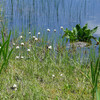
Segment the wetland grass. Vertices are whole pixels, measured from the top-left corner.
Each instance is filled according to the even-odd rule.
[[[81,55],[81,50],[84,50],[82,49],[74,48],[74,47],[67,49],[66,46],[66,42],[59,35],[59,38],[55,40],[57,41],[51,41],[55,38],[49,38],[52,40],[48,40],[48,32],[45,33],[46,37],[41,33],[34,34],[34,30],[33,32],[26,32],[29,36],[28,35],[28,39],[26,39],[26,35],[22,34],[15,39],[10,42],[9,43],[9,47],[13,47],[14,49],[11,56],[9,60],[8,66],[6,69],[6,71],[2,69],[2,73],[0,75],[0,99],[15,100],[15,99],[28,100],[60,100],[58,99],[65,100],[91,100],[92,96],[91,91],[92,91],[91,78],[93,79],[94,75],[90,73],[92,68],[91,61],[91,52],[90,54],[85,54],[89,52],[88,51]],[[99,95],[98,94],[97,90],[94,93],[94,98],[96,98],[95,94]],[[97,58],[95,57],[94,61],[96,62]],[[99,75],[98,77],[98,85],[99,83]],[[56,36],[56,31],[54,33],[55,35],[52,36]],[[88,60],[84,60],[87,57]],[[82,61],[82,57],[84,57],[84,58]],[[97,84],[97,80],[96,78],[96,82]],[[95,53],[94,56],[96,56]],[[23,32],[24,34],[24,29]],[[89,55],[90,55],[90,56],[86,56]]]

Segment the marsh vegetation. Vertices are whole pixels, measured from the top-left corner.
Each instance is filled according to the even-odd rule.
[[[96,36],[92,34],[96,32],[97,28],[96,26],[93,30],[93,28],[88,28],[87,25],[83,26],[78,24],[72,25],[77,27],[75,27],[72,32],[71,30],[72,28],[70,23],[70,28],[65,25],[66,26],[66,30],[64,30],[63,25],[58,28],[59,24],[56,29],[55,27],[50,27],[53,26],[49,23],[50,19],[48,22],[48,27],[41,29],[43,28],[33,28],[31,24],[24,26],[21,24],[17,23],[21,28],[22,29],[15,28],[16,24],[15,26],[15,21],[12,23],[9,23],[9,17],[7,21],[7,19],[4,15],[8,13],[5,9],[4,14],[1,10],[0,16],[1,16],[0,26],[1,24],[0,31],[0,100],[100,100],[100,57],[99,59],[100,53],[100,46],[99,41],[100,43],[99,37],[94,37]],[[20,14],[24,13],[23,8],[24,7],[26,3],[22,3],[21,0],[14,1],[12,0],[7,0],[10,1],[6,4],[13,5],[10,7],[14,9],[10,10],[10,12],[14,13],[13,10],[17,7],[12,4],[17,4],[19,7]],[[43,8],[39,11],[45,13],[46,15],[51,14],[52,9],[50,9],[49,1],[47,0],[46,3],[48,6],[45,5],[45,0],[41,0],[42,4],[42,5],[38,7]],[[62,4],[66,3],[67,0],[62,0],[62,3],[61,0],[56,1],[54,2],[52,1],[50,2],[52,5],[55,4],[55,9],[57,16],[55,17],[59,19],[59,6]],[[33,0],[32,6],[31,4],[30,4],[33,9],[34,6],[35,14],[36,14],[35,18],[38,16],[36,7],[36,3],[39,6],[38,1]],[[86,46],[86,45],[82,47],[79,45],[83,42],[89,42],[89,44],[91,40],[93,44]],[[71,5],[70,6],[66,6],[72,11],[70,8],[74,4],[71,0],[67,2]],[[32,20],[33,16],[31,17],[30,12],[29,17],[29,23],[31,22],[30,20]],[[78,46],[74,45],[70,42],[72,42],[76,43],[78,41]],[[45,7],[48,7],[48,12],[46,13],[45,9]],[[14,27],[10,27],[9,24],[14,24]],[[68,38],[67,39],[67,43],[66,44],[66,40],[64,37]],[[93,41],[91,38],[95,39],[97,41]],[[84,0],[84,4],[88,3]],[[78,14],[77,20],[79,20],[79,16]],[[14,18],[18,21],[16,17]],[[21,6],[18,4],[22,4]],[[26,9],[28,5],[26,5]],[[30,8],[28,10],[31,11]],[[78,8],[78,12],[79,14],[79,10]],[[67,15],[67,13],[64,14]],[[82,0],[81,3],[82,5]],[[78,4],[77,2],[76,5]],[[63,10],[64,12],[64,7]],[[28,11],[26,12],[29,13]]]

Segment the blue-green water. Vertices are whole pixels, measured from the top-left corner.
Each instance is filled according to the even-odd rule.
[[[90,29],[96,26],[99,26],[98,30],[95,34],[95,36],[100,36],[100,12],[99,14],[100,8],[100,0],[1,0],[1,1],[3,4],[3,9],[5,12],[5,17],[8,21],[8,28],[11,29],[19,29],[20,33],[22,31],[22,27],[25,29],[30,29],[30,31],[34,28],[35,28],[37,32],[41,30],[39,29],[46,30],[48,27],[51,31],[52,33],[53,29],[55,29],[57,30],[57,34],[61,33],[60,32],[60,26],[63,26],[64,28],[68,27],[70,29],[76,25],[77,24],[81,24],[81,26],[82,26],[87,23],[88,23]]]

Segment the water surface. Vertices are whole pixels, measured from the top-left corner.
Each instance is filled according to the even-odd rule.
[[[45,30],[48,28],[52,30],[52,32],[54,28],[55,29],[57,30],[57,34],[61,33],[60,32],[60,26],[63,26],[64,28],[69,27],[67,28],[71,29],[77,24],[81,24],[81,26],[82,26],[87,23],[88,23],[90,29],[96,26],[99,26],[98,30],[95,34],[95,36],[100,36],[100,22],[99,17],[100,19],[100,12],[99,14],[100,8],[100,0],[2,0],[3,6],[3,10],[5,10],[5,17],[8,21],[8,28],[11,29],[19,29],[20,33],[22,30],[22,28],[26,29],[26,28],[30,30],[30,31],[34,28],[37,30],[35,31]]]

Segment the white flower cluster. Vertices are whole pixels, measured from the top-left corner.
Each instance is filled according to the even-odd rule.
[[[24,56],[16,56],[15,59],[21,59],[19,58],[24,59]]]

